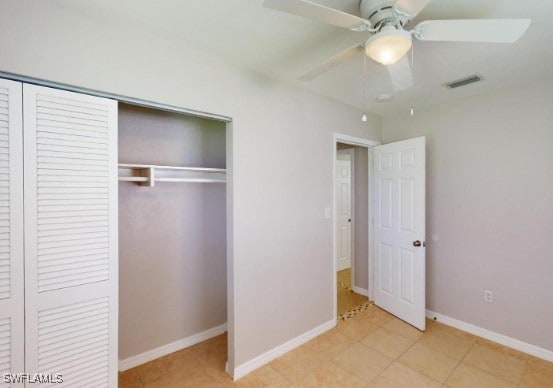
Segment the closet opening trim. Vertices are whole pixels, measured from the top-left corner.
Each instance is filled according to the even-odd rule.
[[[100,91],[92,89],[74,86],[68,84],[55,82],[33,77],[26,76],[7,72],[0,71],[0,78],[31,84],[63,90],[100,97],[106,98],[133,105],[173,112],[180,113],[196,117],[210,119],[223,122],[232,122],[232,118],[228,116],[175,106],[127,96]]]

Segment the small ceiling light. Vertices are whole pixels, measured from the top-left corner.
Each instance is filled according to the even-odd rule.
[[[366,54],[375,61],[384,65],[390,65],[395,63],[408,52],[412,45],[412,38],[410,32],[392,27],[391,25],[390,27],[370,37],[367,41],[365,47]]]
[[[361,120],[364,122],[368,121],[367,120],[367,115],[364,113],[362,116]]]
[[[410,109],[410,115],[411,117],[414,116],[414,109],[412,106]]]

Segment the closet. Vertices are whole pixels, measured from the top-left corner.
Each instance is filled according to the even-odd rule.
[[[27,379],[47,374],[61,374],[64,386],[116,387],[118,370],[134,366],[224,332],[226,328],[226,129],[224,122],[120,103],[111,99],[8,80],[0,79],[0,377],[5,374],[27,374]],[[34,385],[27,380],[11,386]]]
[[[226,277],[227,271],[226,238],[226,126],[223,122],[173,112],[119,103],[119,264],[120,272],[119,295],[119,347],[120,369],[125,370],[226,331],[227,310]]]
[[[117,386],[117,311],[118,307],[117,216],[117,103],[112,100],[0,79],[0,373],[62,373],[66,386]]]

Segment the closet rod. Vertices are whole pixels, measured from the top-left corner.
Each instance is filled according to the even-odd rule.
[[[147,182],[149,179],[146,177],[119,177],[118,179],[119,181],[134,182]]]
[[[226,181],[224,180],[219,179],[197,178],[155,178],[154,182],[177,182],[175,183],[183,182],[204,183],[226,183]]]
[[[226,183],[225,179],[226,169],[216,168],[189,167],[175,166],[167,166],[136,164],[119,164],[119,173],[124,170],[131,171],[137,171],[140,175],[129,175],[123,174],[119,176],[119,181],[137,183],[142,186],[154,187],[156,182],[170,182],[177,183],[181,182],[196,183]],[[156,171],[161,171],[172,172],[172,176],[162,176],[158,177]],[[180,176],[173,176],[181,173]],[[199,173],[204,175],[197,176]]]
[[[189,167],[177,166],[150,165],[140,164],[120,164],[117,166],[121,169],[147,169],[152,168],[156,170],[167,170],[188,171],[195,172],[216,173],[226,173],[226,169],[218,168]]]

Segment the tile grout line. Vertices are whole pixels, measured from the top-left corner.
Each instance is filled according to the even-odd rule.
[[[368,301],[357,307],[338,316],[338,323],[343,322],[358,315],[359,313],[368,309],[370,306],[375,304],[371,301]],[[344,371],[348,374],[350,374],[364,382],[367,382],[363,379],[362,379],[348,371],[340,365],[335,362],[336,356],[329,358],[330,362]],[[387,358],[389,357],[375,349],[373,349],[369,346],[362,343],[362,339],[366,338],[366,336],[359,340],[354,340],[354,342],[366,347],[378,353]],[[389,358],[393,361],[387,366],[378,374],[372,379],[367,383],[371,383],[375,379],[396,360]],[[388,321],[381,324],[376,324],[377,328],[382,328]],[[370,333],[367,336],[370,334],[379,329],[375,329]],[[349,338],[351,337],[345,336]]]
[[[370,381],[368,382],[370,383],[374,382],[377,378],[387,370],[394,362],[398,362],[407,367],[409,368],[411,367],[407,366],[400,361],[399,360],[400,357],[414,346],[419,341],[422,336],[418,339],[414,340],[413,344],[406,349],[406,350],[401,353],[395,358],[391,359],[392,361],[379,373]],[[407,339],[412,340],[412,339],[405,336],[399,333],[394,332],[384,327],[391,320],[379,325],[379,328],[382,328],[394,334],[399,335],[399,336]],[[371,347],[362,343],[361,341],[358,341],[362,344],[382,355],[386,357],[388,357],[388,356],[378,350]],[[393,317],[392,320],[394,319]]]
[[[481,368],[477,365],[473,365],[472,363],[468,363],[466,362],[464,363],[479,370],[482,372],[486,373],[488,375],[498,379],[508,384],[517,386],[517,388],[520,384],[521,379],[527,364],[527,358],[525,361],[525,365],[523,369],[523,372],[520,378],[519,383],[515,384],[505,379],[504,378],[491,373],[488,371]],[[469,350],[465,355],[462,360],[463,361],[464,361],[466,357],[474,347],[477,343],[477,341],[475,341]],[[484,345],[478,344],[481,346],[489,348]],[[488,348],[490,349],[496,351],[495,349]],[[483,338],[481,337],[475,336],[478,338]],[[508,353],[507,356],[509,356]]]
[[[144,384],[141,377],[136,368],[134,368],[133,367],[134,373],[136,376],[138,380],[141,387],[142,388],[144,388]]]
[[[340,365],[335,362],[334,358],[338,357],[336,356],[331,359],[332,363],[337,366],[344,370],[346,373],[351,374],[360,379],[363,383],[368,384],[372,383],[382,372],[388,368],[394,360],[387,365],[383,370],[370,380],[366,381],[359,377],[348,371]],[[389,357],[365,344],[361,341],[364,339],[375,331],[382,327],[383,324],[376,324],[377,328],[362,338],[354,341],[354,343],[358,344],[367,348],[389,359]],[[352,318],[358,314],[355,314],[344,319]],[[343,353],[345,350],[339,353],[339,354]],[[365,302],[368,303],[373,303],[371,302]]]
[[[413,344],[401,353],[379,374],[370,382],[372,382],[381,374],[395,361],[399,362],[404,366],[411,369],[416,370],[405,364],[399,359],[416,345],[420,343],[424,335],[423,333],[418,339],[414,340]],[[448,375],[443,383],[419,371],[418,372],[436,382],[440,383],[441,387],[444,387],[448,379],[459,366],[463,360],[470,351],[476,342],[476,340],[471,346],[466,353],[461,359],[457,360],[457,363],[450,373]],[[384,327],[385,324],[379,326],[401,337],[411,340],[412,339],[399,333],[389,330]],[[455,358],[448,355],[440,351],[435,351],[454,360]],[[383,355],[384,354],[375,349],[372,349]],[[420,345],[425,346],[424,343]]]
[[[460,359],[459,359],[456,365],[455,366],[447,376],[442,384],[442,386],[446,386],[445,385],[451,376],[458,368],[461,364],[464,357]],[[442,354],[444,354],[443,352]],[[452,358],[451,356],[450,358]]]
[[[399,362],[400,363],[404,366],[413,370],[429,378],[434,381],[436,381],[441,384],[442,387],[445,383],[442,383],[425,374],[412,368],[408,365],[404,364],[400,359],[403,355],[413,348],[414,346],[418,344],[421,339],[422,339],[424,334],[414,341],[414,343],[410,346],[397,357],[395,361]],[[403,337],[404,338],[411,339],[396,332],[394,332],[396,334]]]
[[[342,370],[348,375],[350,375],[363,382],[364,383],[369,383],[373,380],[367,382],[362,378],[347,370],[343,367],[335,362],[334,359],[336,356],[331,359],[330,360],[331,363]],[[340,353],[342,353],[341,351]]]
[[[399,362],[398,358],[394,359],[392,359],[392,362],[391,362],[379,373],[370,381],[368,382],[371,383],[372,383],[379,377],[387,370],[389,369],[394,362]],[[383,353],[378,352],[381,354]]]
[[[476,343],[476,338],[464,355],[459,359],[457,364],[449,374],[442,385],[442,386],[446,386],[445,385],[451,376],[459,367],[463,361],[464,359],[470,352]],[[447,356],[445,353],[441,352],[439,353],[441,353]],[[452,358],[454,357],[449,357]]]
[[[459,362],[455,368],[450,374],[446,380],[446,382],[448,381],[451,376],[460,366],[464,361],[467,356],[471,351],[476,343],[476,338],[467,351],[459,361]],[[470,365],[469,363],[468,365]]]
[[[281,376],[284,380],[285,381],[293,386],[295,386],[295,384],[292,380],[285,376],[275,369],[274,368],[272,369],[276,371],[275,372],[279,374],[279,376]]]
[[[290,384],[294,385],[292,381],[291,381],[274,368],[271,364],[270,366],[271,363],[270,363],[266,365],[285,381]]]
[[[517,384],[517,387],[520,387],[523,378],[527,367],[528,366],[529,358],[526,358],[525,361],[524,367],[522,369],[522,373]]]
[[[399,361],[399,358],[405,353],[409,350],[419,341],[422,336],[418,339],[414,340],[399,333],[390,330],[385,327],[384,326],[391,321],[391,320],[379,325],[378,325],[380,330],[381,329],[383,329],[401,337],[415,342],[411,345],[405,350],[392,360],[397,361]],[[361,342],[362,340],[358,341],[364,345],[384,356],[390,358],[390,357],[378,350],[373,348],[372,347]],[[379,329],[377,329],[376,329],[363,338],[363,339],[370,335],[375,331]],[[392,320],[394,319],[393,317]]]

